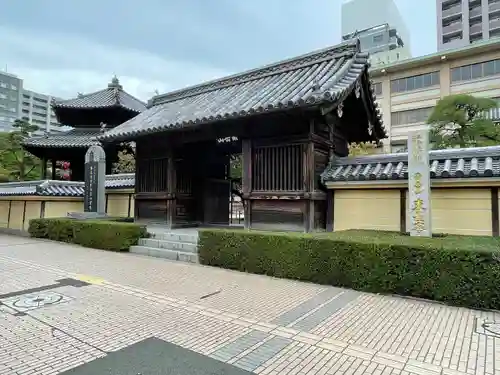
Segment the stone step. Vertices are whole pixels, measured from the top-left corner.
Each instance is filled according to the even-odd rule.
[[[199,263],[198,259],[198,255],[194,253],[171,250],[150,247],[144,246],[137,245],[129,247],[131,253],[144,255],[178,261],[192,263]]]
[[[159,240],[170,241],[189,243],[196,244],[198,243],[198,236],[196,235],[181,233],[174,232],[170,232],[164,231],[166,232],[156,231],[152,231],[150,232],[151,238]]]
[[[153,238],[142,238],[138,240],[138,245],[147,247],[163,249],[184,252],[197,253],[197,244],[185,242],[170,241]]]

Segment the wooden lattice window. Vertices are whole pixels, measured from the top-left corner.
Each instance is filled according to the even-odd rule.
[[[146,159],[142,160],[137,163],[137,184],[136,182],[137,192],[167,192],[167,174],[168,158],[156,158],[154,159]]]
[[[303,172],[304,154],[304,146],[300,144],[294,145],[262,147],[254,149],[252,172],[252,191],[300,191],[304,190]]]

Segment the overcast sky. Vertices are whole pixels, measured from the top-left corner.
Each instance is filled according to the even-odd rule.
[[[156,88],[161,93],[265,64],[338,43],[340,39],[340,0],[147,0],[137,1],[109,0],[5,0],[1,8],[0,39],[0,68],[23,78],[25,88],[62,97],[74,97],[79,92],[89,92],[104,88],[115,73],[127,91],[145,100],[152,96]],[[410,30],[412,53],[416,56],[436,52],[435,0],[395,0]]]

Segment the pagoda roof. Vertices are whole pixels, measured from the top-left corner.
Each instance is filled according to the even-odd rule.
[[[361,84],[367,94],[369,117],[373,130],[370,135],[368,121],[361,125],[366,133],[362,136],[379,139],[386,137],[380,113],[375,102],[375,96],[368,77],[368,53],[361,52],[358,38],[335,46],[245,72],[155,97],[150,102],[150,108],[131,119],[109,130],[98,138],[105,140],[118,139],[133,139],[137,136],[196,126],[218,121],[241,118],[276,111],[284,111],[299,107],[326,106],[332,108],[341,103]]]
[[[76,128],[65,132],[52,134],[48,133],[43,135],[29,137],[23,140],[22,145],[29,148],[87,148],[98,142],[97,137],[101,132],[101,130],[97,128],[89,129]]]
[[[60,108],[87,109],[96,109],[103,108],[120,107],[136,113],[140,113],[146,109],[146,104],[123,90],[122,86],[119,82],[118,78],[114,77],[106,89],[87,94],[81,94],[76,98],[65,100],[54,100],[52,103],[53,110]]]

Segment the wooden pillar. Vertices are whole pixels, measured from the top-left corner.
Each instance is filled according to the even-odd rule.
[[[177,184],[176,179],[176,165],[173,154],[170,150],[167,161],[167,190],[166,215],[167,227],[171,228],[175,227],[176,221],[176,188]]]
[[[46,157],[42,157],[41,160],[41,178],[42,180],[46,179],[47,175],[47,159]]]
[[[314,160],[314,145],[312,141],[309,141],[304,147],[304,182],[305,200],[304,229],[305,232],[309,232],[314,230],[314,201],[312,196],[314,191],[314,179],[315,175]]]
[[[497,187],[493,187],[492,189],[491,187],[491,199],[492,221],[492,236],[497,237],[499,237],[500,233],[499,218],[499,203],[498,199],[499,199],[498,189]]]
[[[335,201],[334,200],[335,198],[333,189],[328,189],[327,191],[326,212],[326,231],[329,232],[333,232],[334,228],[334,205]]]
[[[51,179],[54,180],[56,180],[56,160],[54,159],[51,160],[52,174]]]
[[[242,193],[244,201],[244,225],[245,229],[250,229],[251,225],[251,202],[249,198],[250,197],[252,181],[252,145],[250,139],[243,139],[242,142]]]

